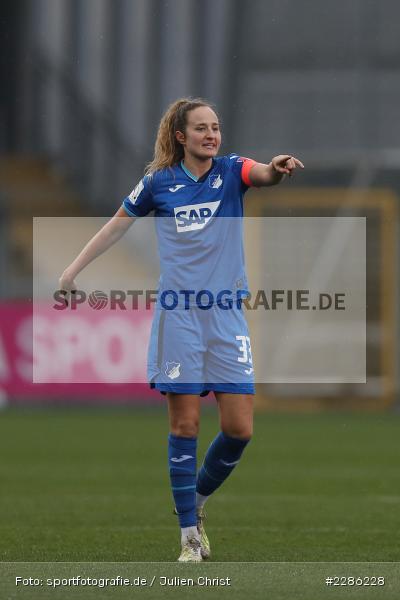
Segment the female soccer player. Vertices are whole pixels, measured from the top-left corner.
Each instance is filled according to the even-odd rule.
[[[279,155],[266,165],[235,154],[217,157],[221,142],[219,119],[212,106],[202,99],[183,98],[173,103],[161,119],[157,136],[153,161],[147,166],[146,173],[111,220],[94,236],[60,278],[60,288],[66,294],[76,289],[75,278],[82,269],[119,239],[137,218],[155,211],[161,267],[158,301],[153,322],[148,359],[148,374],[151,385],[167,396],[170,426],[168,453],[171,486],[181,530],[181,562],[198,562],[210,556],[210,544],[204,529],[204,503],[233,471],[252,436],[254,381],[249,334],[239,301],[247,291],[242,242],[243,195],[250,186],[268,186],[276,184],[303,164],[292,155]],[[218,406],[221,430],[209,447],[200,470],[196,474],[196,453],[201,397],[214,391]]]

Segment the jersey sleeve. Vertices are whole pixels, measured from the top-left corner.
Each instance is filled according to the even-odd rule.
[[[141,217],[145,216],[155,208],[153,197],[150,187],[149,177],[145,175],[139,182],[128,196],[124,200],[122,205],[128,215],[134,217]]]
[[[241,182],[244,191],[253,185],[251,182],[249,175],[251,168],[257,163],[252,159],[240,156],[236,154],[231,154],[228,156],[230,169],[236,176]]]

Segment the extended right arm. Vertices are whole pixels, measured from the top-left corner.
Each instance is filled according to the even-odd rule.
[[[121,238],[133,223],[136,219],[128,215],[124,208],[120,207],[118,211],[86,245],[77,257],[65,270],[59,280],[59,289],[68,292],[72,291],[76,289],[75,277],[89,264],[96,258],[103,253]]]

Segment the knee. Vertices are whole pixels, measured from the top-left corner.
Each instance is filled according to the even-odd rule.
[[[171,433],[176,436],[181,437],[198,437],[199,429],[199,422],[196,420],[189,420],[179,419],[171,424]]]
[[[222,432],[226,435],[233,438],[237,438],[246,441],[250,441],[253,434],[253,430],[252,426],[248,425],[240,425],[242,426],[230,427],[226,428],[226,427],[222,428]]]

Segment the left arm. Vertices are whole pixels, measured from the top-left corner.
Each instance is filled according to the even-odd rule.
[[[256,163],[252,166],[249,172],[249,178],[252,184],[257,187],[270,186],[275,185],[281,182],[286,174],[290,177],[293,175],[294,170],[298,167],[304,170],[304,166],[302,162],[296,158],[290,155],[278,155],[271,160],[269,164]]]

